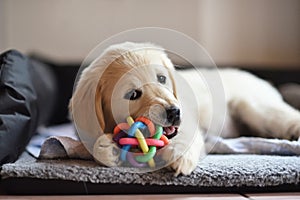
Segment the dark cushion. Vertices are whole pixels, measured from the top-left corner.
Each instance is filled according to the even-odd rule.
[[[10,50],[0,55],[0,165],[9,162],[14,162],[24,150],[31,137],[35,133],[37,126],[47,122],[47,121],[51,115],[55,100],[56,84],[53,74],[46,65],[30,59],[15,50]]]
[[[49,125],[53,125],[65,123],[70,123],[68,108],[69,101],[72,95],[74,83],[76,76],[80,66],[80,62],[70,63],[63,63],[57,62],[54,60],[49,59],[46,57],[42,55],[34,53],[30,54],[30,58],[36,60],[49,66],[54,75],[56,82],[59,87],[57,87],[56,103],[55,104],[52,115],[49,121]]]

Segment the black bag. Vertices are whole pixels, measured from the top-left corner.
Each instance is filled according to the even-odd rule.
[[[56,81],[51,70],[46,65],[28,58],[15,50],[10,50],[0,55],[0,165],[9,162],[14,162],[24,150],[30,139],[35,132],[38,125],[45,123],[51,116],[55,102],[56,90]]]

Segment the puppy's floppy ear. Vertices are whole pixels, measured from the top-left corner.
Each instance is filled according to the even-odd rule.
[[[94,143],[100,135],[101,131],[103,134],[103,130],[98,121],[95,108],[95,97],[97,85],[99,80],[98,74],[94,70],[90,68],[86,68],[82,73],[72,97],[69,104],[69,110],[72,118],[75,123],[76,128],[78,133],[81,140],[86,146],[89,150],[93,149]]]
[[[95,97],[95,106],[96,114],[99,124],[103,131],[105,130],[105,124],[103,111],[102,106],[102,98],[101,85],[99,80],[97,87]]]

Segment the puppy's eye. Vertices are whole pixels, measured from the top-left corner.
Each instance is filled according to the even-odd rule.
[[[163,75],[157,75],[157,79],[159,83],[164,84],[166,83],[166,77]]]
[[[142,93],[142,91],[133,89],[134,90],[132,90],[125,94],[124,98],[130,100],[135,100],[141,97]]]

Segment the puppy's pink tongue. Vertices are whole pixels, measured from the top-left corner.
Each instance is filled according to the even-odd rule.
[[[165,127],[164,130],[166,135],[170,135],[174,133],[175,131],[175,127],[173,126],[169,126],[171,127]]]

